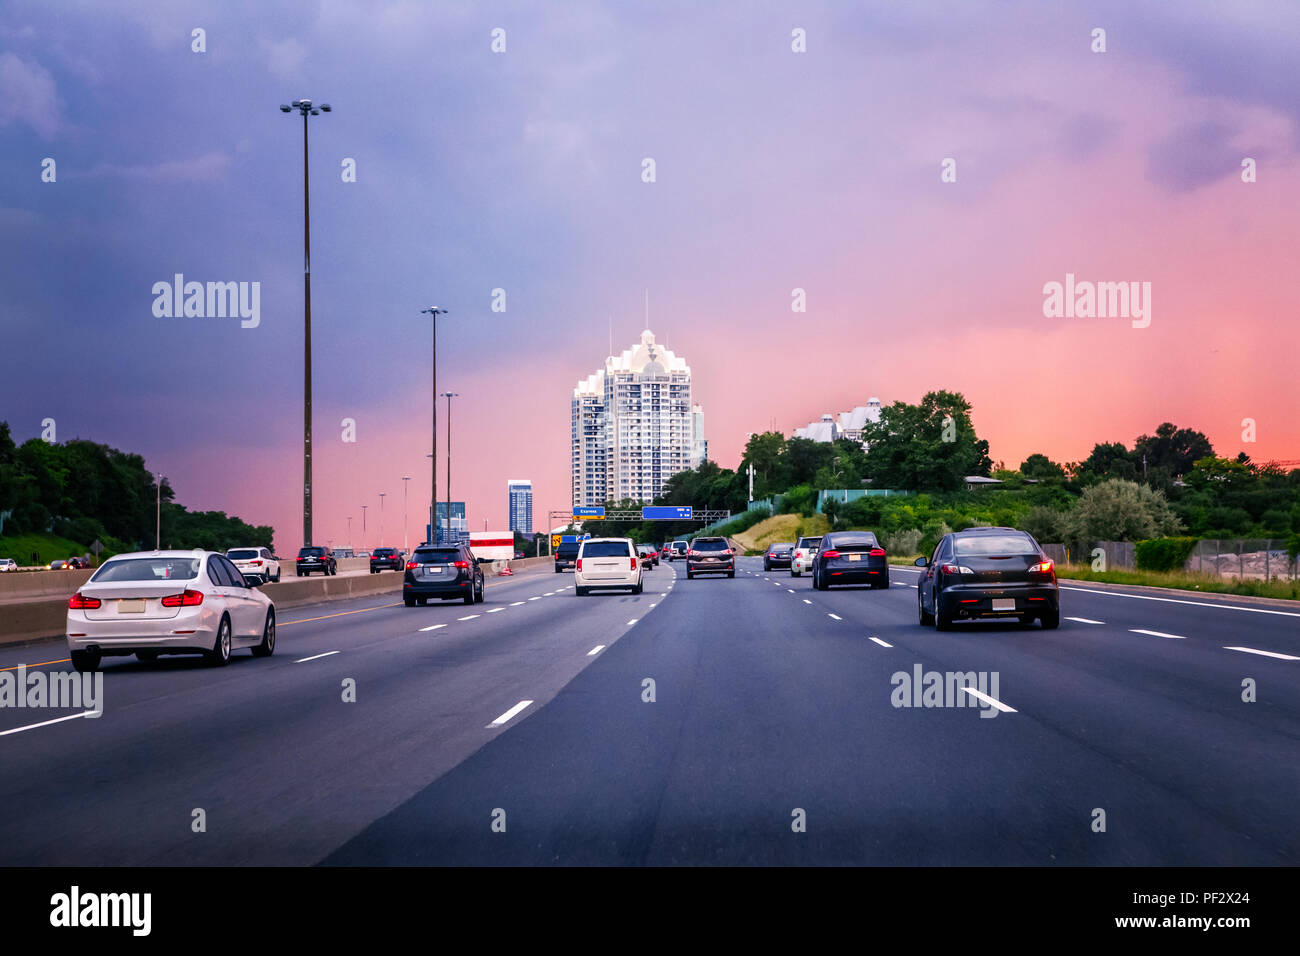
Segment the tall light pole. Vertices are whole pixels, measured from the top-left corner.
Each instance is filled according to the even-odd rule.
[[[383,547],[385,542],[384,539],[384,500],[386,493],[384,492],[380,492],[379,496],[381,500],[381,523],[380,527],[381,539],[380,546]]]
[[[351,532],[351,526],[352,516],[347,516],[348,528],[348,548],[350,552],[353,548],[353,542]]]
[[[403,550],[405,554],[409,554],[409,542],[407,518],[407,498],[409,483],[411,476],[402,476],[404,493],[403,514],[403,536],[404,546]]]
[[[309,174],[308,169],[308,117],[331,111],[331,107],[326,103],[314,108],[310,99],[299,99],[288,105],[281,105],[280,110],[286,114],[297,108],[303,117],[304,173],[304,288],[305,292],[304,321],[304,473],[303,496],[303,546],[312,545],[312,449],[311,445],[312,407],[311,307],[310,286]]]
[[[458,393],[446,392],[441,395],[447,398],[448,405],[447,418],[447,430],[448,434],[447,441],[447,519],[449,531],[451,526],[451,399],[458,396]]]
[[[165,475],[158,473],[156,476],[156,541],[155,550],[161,550],[160,545],[160,525],[161,503],[161,486],[164,479],[165,481]]]
[[[436,379],[436,324],[438,316],[449,311],[435,306],[421,310],[421,314],[431,314],[432,323],[432,406],[433,410],[432,433],[432,445],[430,519],[431,544],[437,542],[436,509],[437,496],[436,491],[436,437],[437,433],[436,422],[436,398],[438,397]]]
[[[369,505],[362,504],[361,508],[363,512],[363,541],[366,537],[366,510]]]

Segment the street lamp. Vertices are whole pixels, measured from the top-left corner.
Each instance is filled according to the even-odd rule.
[[[156,476],[156,541],[155,550],[161,550],[160,545],[160,536],[161,494],[161,487],[162,483],[165,479],[165,475],[158,473]]]
[[[407,498],[409,485],[408,484],[412,476],[402,476],[404,493],[403,516],[403,527],[404,553],[409,555],[409,538],[407,528]]]
[[[352,516],[347,516],[348,528],[348,548],[350,552],[353,548],[353,544],[351,532],[351,526]]]
[[[430,544],[436,544],[437,540],[436,527],[433,523],[434,515],[430,514],[429,536],[430,540],[427,542]],[[425,458],[433,459],[433,454],[428,454]],[[431,468],[437,468],[431,461]]]
[[[363,541],[366,537],[366,510],[369,505],[362,504],[361,508],[363,512]]]
[[[386,493],[384,492],[380,492],[379,496],[381,500],[381,524],[380,528],[381,536],[380,548],[384,546],[384,500]]]
[[[436,399],[438,395],[436,381],[436,319],[441,314],[447,314],[447,310],[432,306],[426,309],[420,310],[422,314],[431,314],[432,323],[432,386],[431,391],[433,398],[432,445],[431,486],[430,521],[431,543],[437,543],[437,533],[435,509],[437,500],[436,487]]]
[[[447,519],[449,531],[451,524],[451,422],[451,399],[458,396],[458,393],[447,392],[440,394],[448,400],[447,425],[448,436],[447,441]]]
[[[308,116],[331,111],[331,107],[326,103],[314,108],[310,99],[299,99],[288,105],[281,105],[280,110],[286,114],[297,108],[303,119],[304,169],[304,332],[304,473],[303,496],[303,546],[312,545],[312,450],[311,445],[312,407],[311,307],[310,290],[309,188],[308,157]]]

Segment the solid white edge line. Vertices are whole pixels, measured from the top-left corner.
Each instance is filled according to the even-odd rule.
[[[420,629],[421,632],[426,632],[446,627],[446,624],[437,624],[426,627]]]
[[[4,736],[18,733],[33,729],[66,721],[94,715],[96,711],[82,711],[84,712],[65,716],[33,724],[1,731],[0,736]]]
[[[1291,612],[1261,608],[1248,607],[1230,604],[1187,600],[1146,595],[1131,594],[1061,585],[1060,589],[1065,590],[1124,598],[1194,606],[1300,618],[1300,612]]]
[[[588,652],[587,656],[593,656],[603,650],[607,646],[602,644],[598,645]]]
[[[1103,625],[1105,622],[1079,617],[1065,617],[1065,620],[1081,623],[1095,625]]]
[[[1156,631],[1147,629],[1129,629],[1130,632],[1145,635],[1171,639],[1186,639],[1185,636]]]
[[[969,686],[964,685],[960,688],[971,695],[1004,713],[1018,713],[1015,709],[988,695],[976,689]]]
[[[1300,661],[1300,656],[1296,656],[1241,646],[1225,646],[1224,649],[1270,657],[1280,659],[1294,661]]]
[[[339,651],[335,650],[297,660],[294,663],[303,663],[330,656],[340,653]]]
[[[891,648],[893,645],[890,644],[877,637],[873,636],[869,638],[872,642],[874,642],[883,647],[887,648]]]
[[[498,727],[506,723],[527,707],[531,705],[534,701],[530,700],[521,700],[515,705],[492,722],[488,727]]]

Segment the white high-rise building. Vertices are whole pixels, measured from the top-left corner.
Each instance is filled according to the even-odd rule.
[[[626,499],[648,502],[659,496],[669,476],[695,466],[707,451],[704,443],[702,406],[692,404],[691,370],[683,358],[655,342],[654,334],[647,328],[636,345],[618,355],[606,357],[604,367],[579,382],[573,393],[571,408],[571,441],[572,505],[591,506]]]

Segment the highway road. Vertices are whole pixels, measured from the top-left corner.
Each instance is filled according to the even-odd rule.
[[[891,589],[812,591],[810,579],[762,571],[760,558],[742,558],[736,578],[685,578],[684,569],[667,564],[647,573],[645,593],[574,596],[571,576],[540,569],[489,580],[485,604],[404,608],[395,593],[284,611],[276,656],[260,661],[242,652],[223,670],[188,659],[106,661],[104,716],[46,723],[70,712],[0,709],[0,861],[3,865],[440,864],[1296,865],[1300,851],[1300,608],[1168,597],[1064,583],[1059,631],[982,621],[942,633],[916,625],[916,571],[895,567]],[[983,698],[958,690],[951,706],[899,706],[898,676],[922,671],[984,673]],[[0,650],[0,670],[26,664],[66,670],[61,643]],[[347,680],[355,681],[356,702],[342,700]],[[196,808],[205,816],[205,833],[192,828]],[[1255,700],[1243,701],[1243,681],[1253,682]]]

